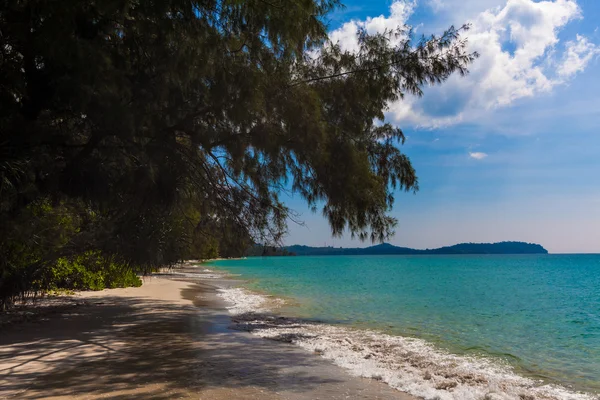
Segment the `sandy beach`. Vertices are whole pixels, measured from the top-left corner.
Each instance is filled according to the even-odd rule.
[[[217,295],[218,287],[234,283],[220,278],[188,280],[183,273],[147,276],[142,287],[80,293],[76,295],[77,306],[68,306],[31,321],[11,324],[0,328],[0,398],[23,399],[124,399],[128,398],[171,399],[415,399],[378,381],[352,376],[345,370],[311,352],[290,344],[261,338],[246,332],[230,329],[231,319],[227,309],[228,304]]]

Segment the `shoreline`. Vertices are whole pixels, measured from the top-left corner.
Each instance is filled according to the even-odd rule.
[[[58,399],[148,397],[157,399],[182,398],[203,398],[219,400],[230,398],[266,399],[363,398],[414,400],[421,398],[445,400],[467,399],[498,400],[599,399],[593,395],[570,391],[556,385],[544,385],[488,360],[441,352],[423,340],[390,335],[364,329],[357,329],[279,315],[276,311],[285,301],[264,293],[253,292],[243,287],[244,280],[198,261],[145,277],[141,288],[108,289],[100,292],[79,292],[64,304],[77,304],[27,322],[19,322],[0,331],[0,398],[32,399],[41,397]],[[74,359],[78,367],[70,365]]]
[[[194,277],[186,276],[186,265],[175,269],[176,274],[163,274],[143,278],[144,284],[140,287],[77,293],[73,298],[80,302],[79,306],[64,309],[32,321],[16,323],[2,328],[0,332],[0,398],[15,399],[151,398],[158,400],[176,398],[225,400],[230,398],[251,399],[389,399],[412,400],[416,399],[379,382],[355,377],[325,359],[291,344],[273,342],[242,331],[229,329],[232,320],[226,309],[227,303],[217,295],[220,289],[234,288],[239,282],[202,271],[205,265],[199,265],[189,272],[201,272]]]
[[[494,359],[452,354],[420,339],[391,335],[361,328],[357,329],[279,315],[276,310],[281,304],[281,299],[251,291],[245,288],[222,289],[221,297],[233,303],[228,309],[232,312],[235,328],[246,331],[263,338],[290,343],[316,353],[347,370],[353,375],[382,381],[394,388],[421,398],[433,398],[445,400],[472,399],[494,400],[498,399],[559,400],[591,400],[600,398],[596,394],[574,391],[556,384],[551,384],[520,375],[510,366]],[[227,275],[226,271],[215,271],[208,265],[210,271]]]

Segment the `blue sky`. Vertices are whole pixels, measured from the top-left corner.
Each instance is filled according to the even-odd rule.
[[[441,33],[445,27],[471,22],[473,27],[468,33],[470,48],[481,54],[466,78],[454,77],[441,86],[426,89],[422,99],[407,97],[404,101],[390,105],[386,118],[403,129],[408,138],[403,150],[411,159],[418,173],[421,190],[416,194],[398,193],[392,215],[399,219],[399,228],[390,243],[417,248],[430,248],[462,242],[485,242],[519,240],[540,243],[552,252],[600,252],[600,0],[561,0],[545,1],[523,0],[373,0],[369,1],[345,0],[346,7],[330,16],[330,38],[351,50],[357,27],[373,32],[405,23],[412,25],[420,33]],[[285,244],[363,246],[371,244],[351,240],[349,236],[333,239],[325,218],[310,212],[299,198],[287,198],[287,204],[301,214],[306,226],[292,224]]]

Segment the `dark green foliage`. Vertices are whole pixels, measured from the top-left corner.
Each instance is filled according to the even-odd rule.
[[[101,218],[80,204],[62,202],[52,205],[49,199],[39,199],[28,204],[11,224],[2,227],[3,234],[0,238],[1,261],[0,278],[0,308],[8,307],[17,297],[58,289],[86,289],[99,290],[105,288],[131,286],[139,286],[141,282],[134,272],[143,270],[139,267],[133,267],[113,256],[104,257],[101,252],[94,249],[98,244],[91,239],[90,226],[95,226]]]
[[[60,258],[55,265],[45,271],[43,288],[53,290],[62,289],[85,290],[101,290],[106,288],[139,287],[142,283],[140,279],[130,267],[113,262],[103,257],[97,252],[90,252],[70,259],[64,258]]]
[[[409,31],[360,36],[360,51],[351,54],[328,42],[324,20],[338,5],[337,0],[300,0],[283,4],[261,0],[38,1],[0,0],[0,245],[1,298],[23,292],[59,259],[95,251],[141,272],[173,263],[190,255],[234,255],[254,242],[277,243],[292,213],[278,200],[280,191],[289,188],[328,217],[334,236],[346,230],[362,239],[381,241],[392,234],[396,221],[387,215],[393,204],[393,189],[417,190],[417,178],[408,158],[398,149],[404,138],[401,130],[384,122],[387,104],[409,93],[420,95],[422,85],[440,83],[456,72],[463,74],[475,55],[467,53],[459,31],[452,28],[440,37],[414,39]],[[44,201],[58,208],[66,207],[76,229],[64,233],[52,223],[53,210],[43,216],[33,215],[30,207]],[[393,47],[390,39],[400,33],[405,39]]]
[[[183,255],[184,258],[191,259],[211,259],[219,257],[240,257],[244,255],[245,249],[249,247],[251,243],[251,238],[248,232],[234,221],[228,221],[225,219],[205,218],[200,218],[193,221],[194,230],[190,233],[190,243]],[[195,213],[188,213],[189,216]]]
[[[42,198],[31,202],[12,218],[10,222],[1,226],[0,245],[0,308],[6,307],[17,297],[32,292],[37,292],[44,289],[44,276],[49,268],[55,265],[59,257],[58,252],[68,253],[72,238],[77,232],[80,221],[74,208],[64,204],[59,204],[53,207],[48,199]]]
[[[245,252],[245,256],[252,257],[261,256],[259,257],[268,256],[295,256],[296,254],[292,252],[288,251],[288,249],[284,247],[280,247],[264,245],[256,244],[252,246]]]

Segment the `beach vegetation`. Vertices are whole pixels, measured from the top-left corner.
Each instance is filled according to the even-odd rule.
[[[405,140],[402,130],[386,121],[387,104],[409,94],[422,95],[424,86],[442,83],[453,74],[464,74],[476,55],[467,51],[462,28],[450,28],[440,36],[418,37],[407,26],[377,34],[361,32],[353,50],[328,41],[327,16],[341,6],[337,0],[305,0],[286,3],[257,0],[195,0],[111,1],[69,0],[50,2],[5,0],[0,8],[0,300],[3,306],[24,293],[64,285],[98,288],[110,285],[111,269],[143,273],[190,256],[226,256],[241,253],[253,243],[279,243],[286,231],[286,224],[299,218],[279,199],[282,192],[294,193],[328,220],[334,236],[345,232],[364,240],[381,241],[393,234],[396,220],[389,215],[396,190],[416,191],[419,183],[414,169],[401,147]],[[90,260],[100,253],[101,264]],[[135,281],[128,272],[123,282]]]

